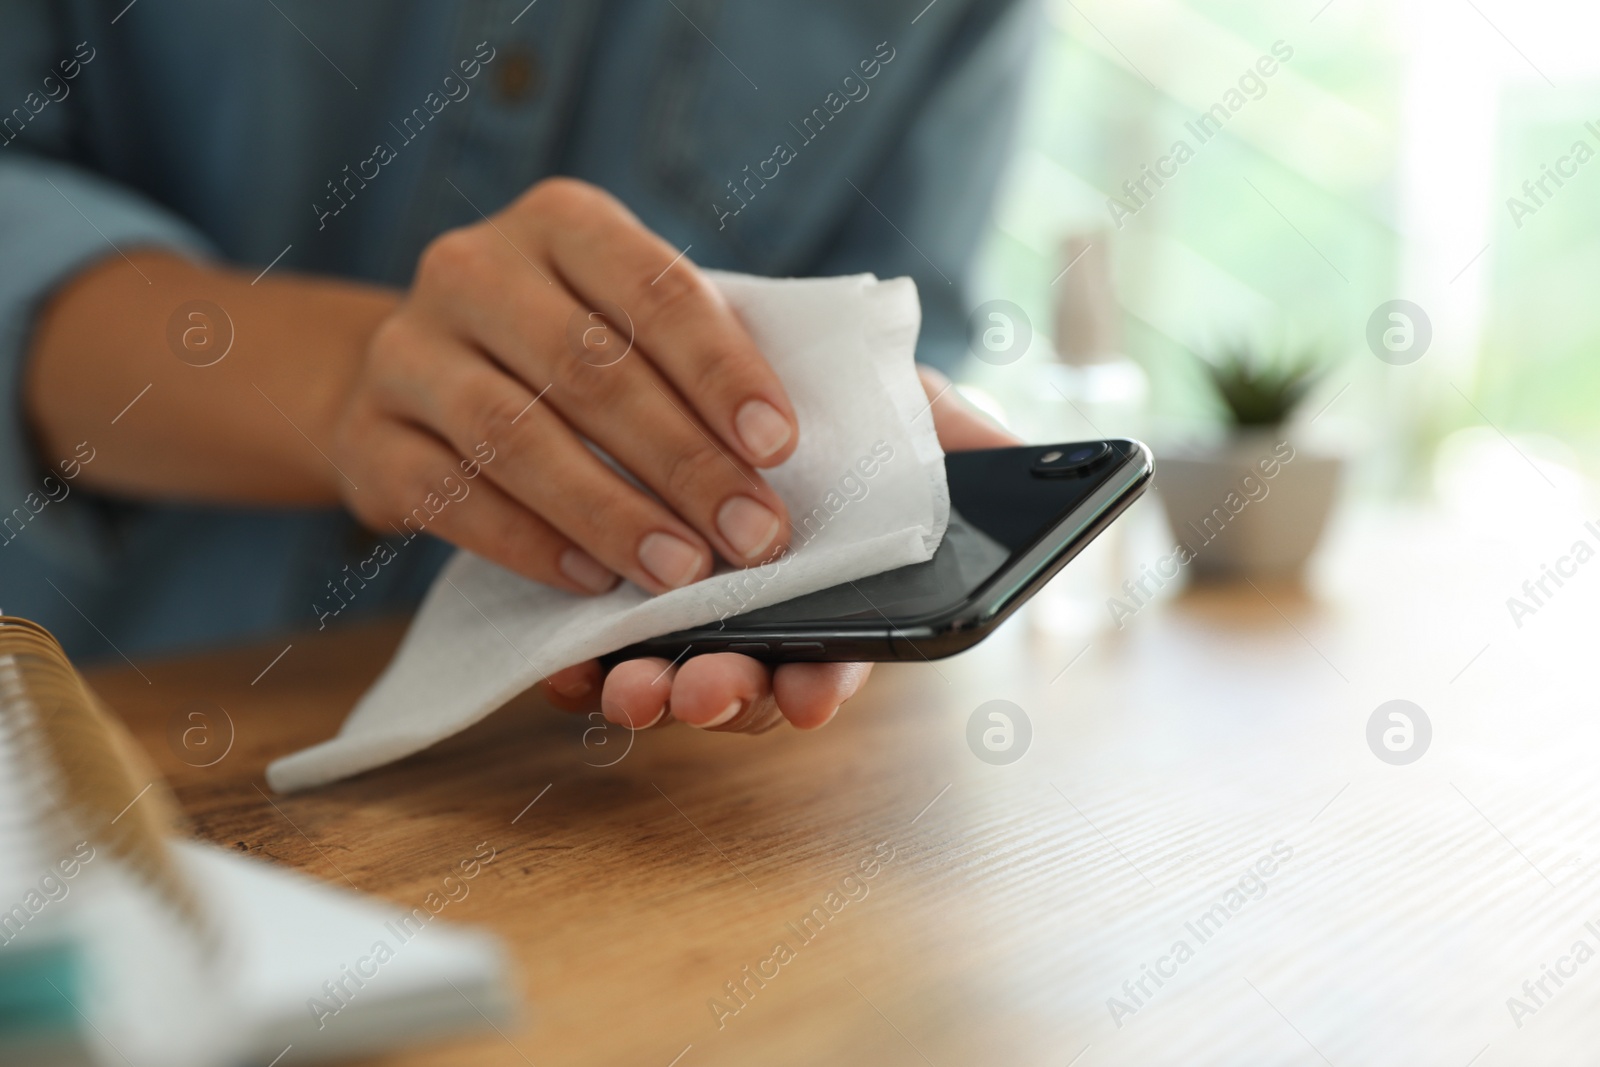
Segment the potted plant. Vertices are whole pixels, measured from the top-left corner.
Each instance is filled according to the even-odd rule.
[[[1213,577],[1276,577],[1297,575],[1316,546],[1330,514],[1337,489],[1341,465],[1338,457],[1312,453],[1294,443],[1285,425],[1325,370],[1324,360],[1314,350],[1271,357],[1246,343],[1227,346],[1211,358],[1200,360],[1205,377],[1224,410],[1228,431],[1220,443],[1163,456],[1158,460],[1156,480],[1176,542],[1175,555],[1195,574]]]

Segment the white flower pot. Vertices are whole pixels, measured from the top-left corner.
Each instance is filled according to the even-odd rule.
[[[1236,434],[1221,445],[1202,450],[1179,451],[1157,457],[1155,479],[1176,543],[1189,549],[1185,570],[1204,577],[1285,577],[1300,572],[1317,545],[1333,506],[1342,464],[1340,458],[1303,450],[1273,431]]]

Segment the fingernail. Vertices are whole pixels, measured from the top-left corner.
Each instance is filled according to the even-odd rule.
[[[701,723],[691,724],[701,729],[711,729],[726,724],[737,716],[742,708],[742,701],[737,699],[712,719]]]
[[[586,552],[576,548],[568,548],[561,553],[558,563],[559,568],[564,575],[580,586],[597,594],[609,591],[618,582],[618,577]]]
[[[656,725],[665,717],[667,710],[667,703],[663,702],[656,714],[651,720],[636,727],[631,727],[636,730],[648,729]]]
[[[749,497],[737,495],[730,498],[722,505],[717,514],[717,526],[720,533],[743,558],[752,560],[763,556],[772,544],[780,529],[779,519],[772,511]]]
[[[748,401],[739,408],[735,417],[736,430],[746,449],[757,459],[763,459],[776,453],[791,439],[793,429],[789,421],[775,407],[763,400],[756,399]]]
[[[701,570],[702,555],[695,547],[678,537],[662,532],[652,532],[641,541],[638,551],[638,557],[641,564],[657,581],[670,588],[677,588],[690,583]]]
[[[561,695],[570,699],[580,698],[588,694],[592,689],[592,685],[586,680],[580,677],[569,680],[563,683],[551,682],[552,688]]]

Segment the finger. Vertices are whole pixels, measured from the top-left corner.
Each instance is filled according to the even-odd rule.
[[[546,696],[550,703],[566,711],[581,712],[595,705],[602,679],[602,671],[597,661],[591,660],[554,672],[545,679]]]
[[[486,468],[474,460],[462,460],[453,450],[427,432],[392,420],[373,429],[372,451],[385,457],[386,484],[379,482],[374,487],[387,504],[362,519],[382,534],[393,532],[407,540],[425,531],[533,580],[585,596],[606,592],[617,584],[617,576],[537,516],[511,499],[480,473]]]
[[[933,368],[919,365],[918,370],[924,391],[929,399],[936,432],[942,447],[949,452],[1016,446],[1022,440],[1001,427],[965,399],[946,376]]]
[[[578,183],[546,182],[529,194],[528,208],[540,218],[563,221],[544,230],[555,267],[587,307],[606,300],[620,306],[632,320],[636,340],[711,430],[746,462],[759,468],[776,465],[791,455],[799,435],[793,409],[782,384],[739,319],[703,272],[676,248],[646,228],[621,203],[600,189]]]
[[[788,544],[787,510],[781,499],[754,469],[721,445],[688,404],[646,358],[630,358],[613,365],[598,367],[563,353],[553,373],[554,385],[545,401],[579,433],[594,441],[709,541],[720,556],[737,565],[748,565],[769,558]]]
[[[787,546],[789,528],[784,503],[751,466],[726,449],[646,357],[633,354],[599,365],[568,349],[568,337],[551,335],[550,322],[565,322],[583,310],[562,287],[542,284],[528,263],[506,253],[498,270],[444,311],[453,327],[488,351],[523,384],[512,405],[497,369],[475,366],[476,376],[459,367],[451,373],[466,380],[439,390],[425,390],[413,400],[437,405],[454,396],[456,409],[441,416],[450,427],[475,426],[486,417],[510,416],[509,422],[521,422],[522,408],[537,395],[542,410],[527,413],[527,423],[537,424],[555,410],[570,429],[595,442],[652,491],[730,562],[744,566],[767,559]],[[683,583],[653,567],[655,591]],[[709,570],[709,555],[702,566],[684,566],[691,578]],[[413,366],[413,377],[424,382],[433,367]],[[489,315],[473,308],[487,300],[501,310]],[[557,526],[587,546],[589,542],[551,515]],[[458,277],[437,284],[453,292],[462,285]],[[548,464],[548,457],[530,453],[528,463]],[[597,552],[608,565],[617,566],[615,560]],[[681,552],[666,562],[680,563]]]
[[[611,570],[651,592],[662,592],[703,578],[711,572],[712,552],[701,537],[669,509],[626,481],[582,443],[565,421],[522,383],[476,354],[459,353],[422,360],[398,373],[410,386],[394,398],[400,414],[437,428],[457,448],[470,454],[488,447],[493,458],[482,465],[489,481]]]
[[[601,710],[607,721],[637,729],[643,729],[665,721],[676,667],[664,659],[648,658],[619,663],[606,674],[601,694]]]
[[[772,685],[773,693],[784,717],[795,727],[802,730],[818,728],[830,721],[841,705],[857,693],[870,675],[872,663],[788,663],[779,666],[774,673]]]
[[[672,689],[670,708],[674,719],[704,730],[749,733],[762,732],[783,721],[771,698],[770,668],[752,658],[732,653],[714,653],[688,659],[678,671]]]

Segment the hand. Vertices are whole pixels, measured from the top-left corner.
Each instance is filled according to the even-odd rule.
[[[525,576],[576,593],[605,593],[621,576],[656,594],[711,574],[714,553],[740,566],[767,560],[787,546],[789,526],[784,505],[756,471],[785,461],[796,445],[796,420],[784,389],[734,314],[702,273],[604,191],[574,180],[543,181],[493,218],[440,236],[423,253],[410,292],[374,334],[356,381],[335,421],[331,453],[348,509],[378,532],[419,527]],[[643,492],[590,450],[587,438],[658,496]],[[607,302],[621,308],[620,323],[591,313]]]
[[[619,664],[603,677],[599,663],[591,661],[558,672],[546,681],[547,694],[556,705],[577,712],[593,707],[596,691],[606,720],[638,729],[674,721],[721,732],[761,733],[786,719],[799,729],[813,729],[830,721],[840,706],[860,689],[870,673],[871,663],[788,663],[773,668],[740,654],[718,653],[691,658],[676,667],[661,659],[639,659]],[[1011,446],[1021,443],[966,403],[943,375],[928,368],[919,368],[941,444],[949,451]]]

